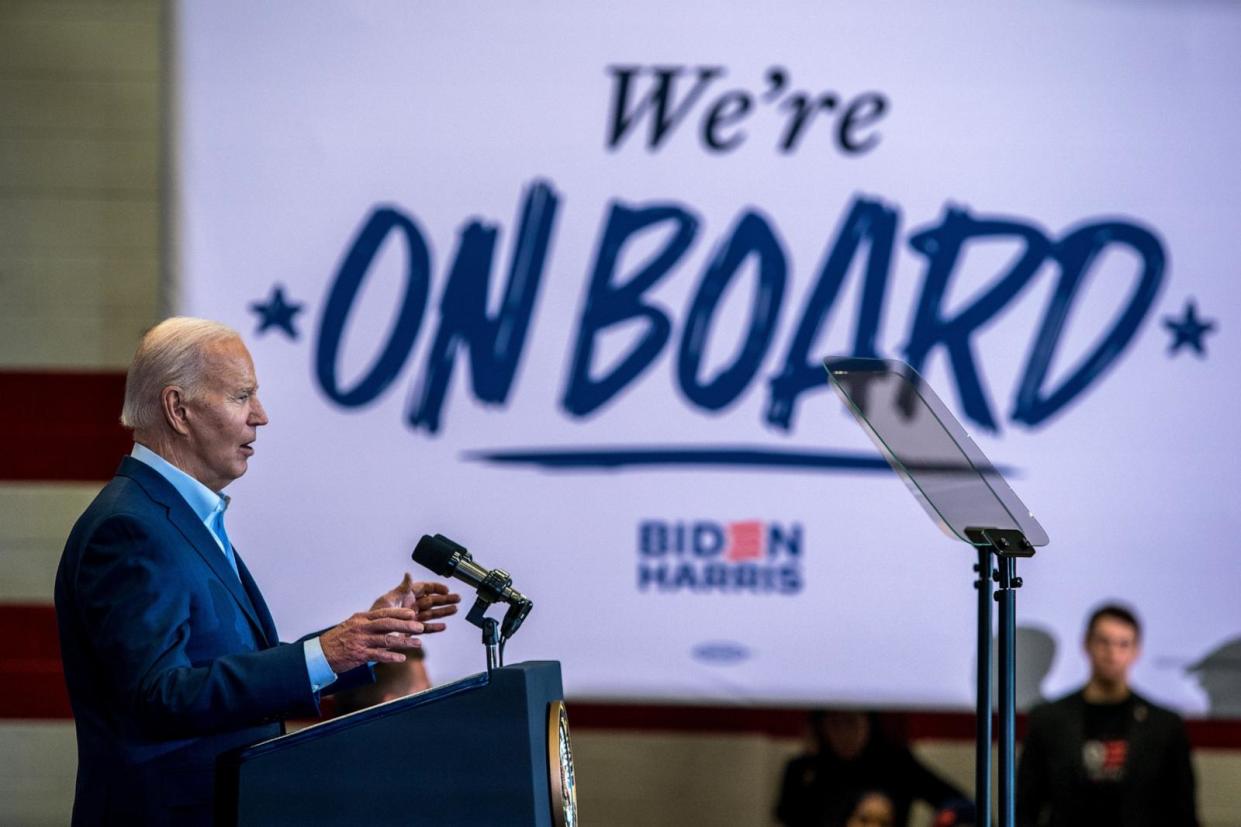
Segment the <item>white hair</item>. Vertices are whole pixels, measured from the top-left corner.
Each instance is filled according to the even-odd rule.
[[[213,344],[241,338],[235,330],[219,322],[189,317],[172,317],[161,322],[149,330],[141,340],[128,370],[120,424],[135,431],[142,431],[154,428],[162,418],[161,392],[170,385],[181,387],[185,399],[193,398],[201,385],[205,351]]]

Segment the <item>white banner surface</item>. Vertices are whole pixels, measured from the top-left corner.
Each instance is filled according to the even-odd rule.
[[[398,581],[420,534],[440,532],[469,547],[481,564],[506,568],[536,608],[508,648],[508,660],[559,658],[571,697],[966,707],[973,697],[973,552],[937,532],[827,386],[820,360],[830,354],[880,355],[908,360],[930,381],[1046,527],[1052,543],[1019,567],[1024,682],[1049,697],[1082,681],[1081,624],[1091,606],[1110,597],[1135,605],[1148,626],[1136,682],[1153,696],[1192,714],[1227,711],[1218,650],[1241,636],[1232,494],[1241,489],[1236,319],[1241,231],[1241,9],[1229,4],[1062,2],[1021,5],[958,1],[947,3],[414,4],[182,3],[175,18],[178,310],[234,324],[251,345],[271,421],[234,496],[229,528],[289,638],[343,618]],[[460,619],[428,645],[431,676],[442,682],[483,668],[478,632]]]

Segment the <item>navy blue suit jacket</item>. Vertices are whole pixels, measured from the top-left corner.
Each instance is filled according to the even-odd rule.
[[[73,820],[75,824],[179,824],[211,822],[216,758],[224,752],[281,734],[285,717],[318,715],[318,697],[311,691],[302,644],[280,644],[271,615],[239,555],[240,580],[203,523],[171,484],[145,463],[126,457],[114,477],[77,521],[67,541],[56,578],[55,599],[65,673],[77,731],[78,768]],[[335,690],[372,678],[365,666],[332,685]]]

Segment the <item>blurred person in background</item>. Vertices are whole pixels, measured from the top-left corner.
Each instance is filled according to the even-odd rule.
[[[905,744],[886,737],[880,730],[875,712],[815,710],[810,716],[810,725],[815,745],[815,751],[793,758],[785,768],[776,814],[777,820],[788,827],[817,827],[847,823],[859,802],[859,795],[865,791],[881,791],[892,804],[892,826],[906,827],[911,803],[920,799],[935,808],[965,797],[963,793],[920,763]]]
[[[1128,827],[1197,827],[1194,780],[1189,745],[1183,722],[1176,714],[1152,703],[1131,690],[1129,673],[1140,652],[1141,627],[1135,614],[1123,605],[1105,604],[1094,611],[1087,622],[1084,646],[1090,665],[1090,679],[1081,690],[1033,710],[1018,767],[1017,788],[1017,820],[1020,827],[1092,825],[1118,825]]]

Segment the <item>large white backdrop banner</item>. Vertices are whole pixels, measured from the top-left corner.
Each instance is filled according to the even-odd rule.
[[[1234,497],[1241,488],[1236,334],[1241,228],[1241,7],[1208,3],[1049,2],[1034,4],[956,3],[332,3],[185,3],[175,8],[175,161],[178,310],[236,325],[252,348],[271,421],[234,496],[229,528],[289,638],[342,619],[399,580],[419,535],[440,532],[469,547],[482,564],[506,568],[536,608],[508,648],[508,660],[560,659],[573,697],[965,707],[972,703],[975,607],[971,549],[940,534],[827,386],[820,359],[835,353],[905,358],[922,372],[1045,525],[1052,543],[1019,567],[1024,692],[1056,695],[1084,679],[1080,629],[1087,610],[1108,597],[1135,605],[1148,625],[1136,682],[1155,697],[1193,714],[1227,710],[1217,664],[1240,634]],[[431,675],[442,682],[483,668],[479,632],[461,619],[428,646]]]

